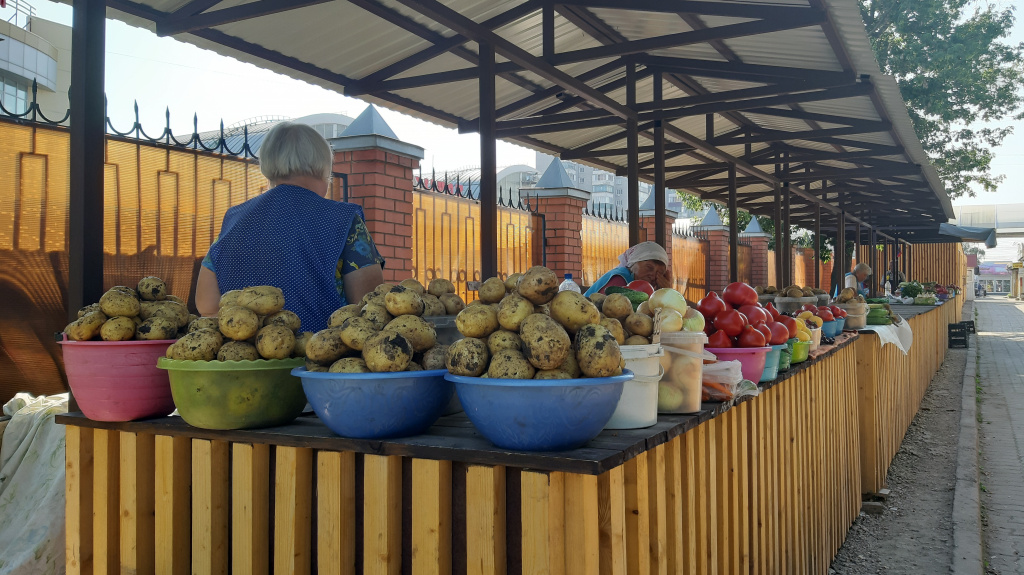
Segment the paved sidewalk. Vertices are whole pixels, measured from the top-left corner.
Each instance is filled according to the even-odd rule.
[[[988,573],[1001,575],[1024,574],[1024,303],[998,298],[983,298],[973,303],[979,314],[977,320],[980,386],[980,433],[982,477],[983,541]]]

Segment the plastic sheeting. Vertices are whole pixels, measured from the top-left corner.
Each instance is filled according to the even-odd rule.
[[[995,228],[982,228],[961,226],[945,223],[939,224],[939,233],[960,238],[965,241],[979,241],[984,242],[985,246],[990,249],[996,247],[996,232]]]

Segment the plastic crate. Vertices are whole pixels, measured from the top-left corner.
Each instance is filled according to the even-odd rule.
[[[968,328],[961,323],[952,323],[948,325],[948,348],[969,348],[969,341]]]
[[[975,322],[972,320],[967,321],[961,321],[960,324],[966,327],[968,333],[975,334],[976,332]]]

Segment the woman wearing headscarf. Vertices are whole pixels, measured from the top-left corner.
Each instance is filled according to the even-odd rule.
[[[587,291],[585,295],[589,296],[595,293],[605,293],[606,288],[615,286],[624,287],[632,281],[641,280],[649,282],[655,289],[673,287],[673,280],[670,262],[667,254],[664,248],[655,242],[647,241],[631,247],[619,256],[619,266],[609,271],[596,281]]]

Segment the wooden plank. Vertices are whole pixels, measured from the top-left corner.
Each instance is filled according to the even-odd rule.
[[[232,540],[231,565],[233,575],[265,575],[269,574],[269,527],[270,469],[270,449],[268,445],[235,443],[232,447],[232,508],[231,531]]]
[[[543,573],[560,574],[565,572],[565,474],[533,472],[524,470],[521,475],[522,562],[523,573]]]
[[[191,441],[183,437],[156,436],[155,441],[155,522],[157,534],[155,552],[157,575],[187,575],[191,569]]]
[[[119,467],[120,463],[119,448],[119,432],[98,429],[93,432],[94,475],[93,480],[93,551],[94,573],[116,573],[120,571],[120,549],[119,526],[120,521],[119,488]]]
[[[625,464],[624,471],[626,504],[627,573],[631,575],[646,574],[650,572],[650,536],[648,467],[646,457],[641,456],[633,459]]]
[[[721,455],[718,450],[716,437],[717,433],[718,420],[711,420],[702,426],[702,457],[700,461],[700,467],[704,474],[699,480],[699,484],[704,486],[705,504],[701,506],[704,516],[699,524],[703,526],[701,538],[705,543],[705,551],[702,555],[704,560],[703,568],[700,573],[719,573],[718,554],[718,522],[725,519],[719,517],[717,512],[718,500],[724,494],[719,485],[717,469],[717,460]]]
[[[317,564],[320,572],[342,575],[355,575],[356,541],[355,454],[351,452],[317,451]]]
[[[624,467],[619,466],[603,474],[598,477],[599,527],[600,547],[600,575],[625,575],[627,571],[626,564],[627,547],[626,542],[626,512]]]
[[[716,501],[715,513],[717,518],[717,545],[718,567],[722,573],[734,573],[735,566],[732,561],[733,535],[734,520],[730,508],[734,494],[731,458],[734,446],[731,440],[730,427],[730,411],[728,413],[712,421],[717,445],[717,456],[714,462],[719,491]]]
[[[476,466],[467,466],[466,479],[466,512],[467,572],[472,575],[504,574],[506,570],[506,553],[505,530],[506,523],[505,506],[505,467]]]
[[[401,572],[402,546],[401,530],[402,492],[402,462],[399,456],[386,456],[364,455],[364,487],[363,506],[364,510],[363,543],[364,573],[386,575],[395,575]]]
[[[306,575],[310,573],[311,567],[312,481],[312,450],[303,448],[285,447],[277,447],[275,455],[274,534],[274,575]]]
[[[68,425],[66,429],[65,452],[65,520],[66,528],[65,551],[65,563],[67,574],[86,575],[93,573],[93,527],[92,522],[94,458],[93,449],[93,430]]]
[[[228,534],[230,485],[229,468],[229,446],[227,442],[195,439],[192,444],[192,575],[226,575],[228,571]]]
[[[412,459],[412,574],[417,575],[450,575],[452,571],[452,489],[451,462]]]
[[[684,489],[684,438],[693,434],[686,434],[682,437],[677,437],[665,445],[665,505],[666,513],[665,530],[667,546],[665,555],[667,572],[674,574],[684,573],[685,554],[684,515],[684,500],[686,496]]]
[[[565,574],[570,575],[591,575],[600,572],[600,523],[598,497],[598,478],[594,476],[575,474],[564,474],[565,510]]]
[[[121,572],[148,575],[155,573],[155,437],[147,433],[120,432],[120,534],[121,538],[120,553]]]
[[[668,518],[666,486],[666,467],[665,444],[657,446],[646,453],[648,469],[648,492],[650,552],[650,572],[662,575],[668,575],[668,558],[666,557],[668,546],[667,534],[668,530],[666,523]]]
[[[696,430],[682,436],[681,462],[682,470],[682,483],[680,489],[682,497],[682,562],[679,569],[675,569],[672,573],[683,573],[687,575],[695,575],[699,572],[698,567],[703,542],[698,543],[698,525],[704,501],[704,486],[699,484],[697,469],[701,467],[698,448],[699,434]]]
[[[878,390],[876,376],[877,347],[878,343],[877,337],[859,338],[855,346],[857,357],[857,382],[859,401],[859,422],[861,473],[862,489],[866,492],[877,492],[881,487],[881,483],[878,479],[879,412],[876,411]]]

